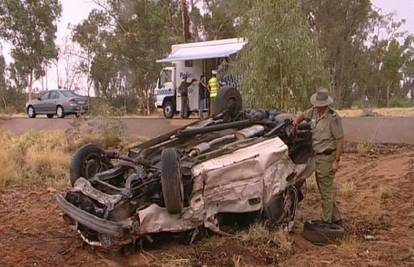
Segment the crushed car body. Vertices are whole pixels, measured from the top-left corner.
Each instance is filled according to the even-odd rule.
[[[73,157],[71,165],[71,181],[73,186],[69,191],[55,195],[66,220],[73,225],[87,243],[108,248],[133,242],[143,237],[162,232],[184,232],[202,227],[222,234],[223,216],[254,214],[255,218],[266,221],[270,225],[279,225],[288,229],[292,227],[298,203],[303,198],[302,191],[303,184],[313,171],[310,127],[305,122],[296,130],[292,125],[292,115],[273,111],[257,110],[241,111],[241,107],[227,105],[220,107],[213,118],[202,120],[148,141],[129,149],[127,156],[103,150],[98,146],[90,144],[79,149]]]

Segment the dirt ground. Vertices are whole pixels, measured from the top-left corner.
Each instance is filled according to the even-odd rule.
[[[263,248],[273,245],[269,243],[261,246],[243,243],[238,236],[230,237],[213,236],[201,240],[190,246],[185,245],[173,238],[165,237],[163,241],[137,252],[109,252],[87,246],[80,239],[78,235],[65,225],[53,196],[56,190],[49,188],[22,186],[9,188],[0,193],[0,266],[200,266],[204,265],[249,266],[277,265],[286,266],[414,266],[414,149],[399,147],[394,149],[377,149],[374,153],[364,155],[347,153],[344,157],[341,168],[337,176],[337,186],[339,206],[344,218],[347,231],[346,237],[338,243],[326,246],[314,246],[301,237],[303,223],[306,218],[315,218],[319,217],[320,207],[317,190],[314,181],[308,181],[305,200],[301,204],[293,233],[288,235],[290,249],[282,253],[277,253]]]

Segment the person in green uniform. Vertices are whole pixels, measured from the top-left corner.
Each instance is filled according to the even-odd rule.
[[[311,96],[310,101],[313,107],[297,115],[292,124],[296,126],[304,120],[311,122],[312,132],[312,143],[314,154],[316,179],[321,198],[322,210],[322,220],[327,223],[342,224],[342,220],[335,199],[335,188],[334,184],[335,174],[339,168],[340,159],[343,152],[344,138],[344,134],[341,119],[334,109],[329,106],[334,102],[327,89],[319,89],[316,93]]]
[[[215,101],[218,93],[219,87],[219,85],[217,77],[217,72],[218,71],[214,70],[212,72],[212,77],[209,79],[208,83],[208,87],[210,98],[210,107],[209,114],[214,115],[214,111]]]

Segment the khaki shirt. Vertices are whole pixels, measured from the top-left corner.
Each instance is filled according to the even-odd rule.
[[[309,109],[304,112],[304,116],[305,120],[310,121],[312,128],[312,141],[313,149],[315,153],[321,153],[327,150],[336,150],[336,140],[344,137],[343,129],[342,125],[342,121],[338,114],[333,109],[329,107],[320,117],[316,109],[314,108]]]

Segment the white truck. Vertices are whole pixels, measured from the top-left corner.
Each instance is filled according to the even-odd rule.
[[[243,38],[234,38],[228,39],[191,43],[180,44],[172,45],[171,53],[168,57],[156,61],[160,63],[169,63],[173,66],[165,67],[161,70],[154,92],[156,108],[162,108],[165,118],[171,118],[176,114],[180,113],[181,109],[181,96],[177,89],[185,77],[198,80],[192,84],[188,90],[189,112],[198,112],[200,108],[199,93],[199,83],[201,75],[205,75],[207,82],[211,75],[211,71],[217,68],[220,63],[225,59],[237,53],[243,48],[246,42]]]

